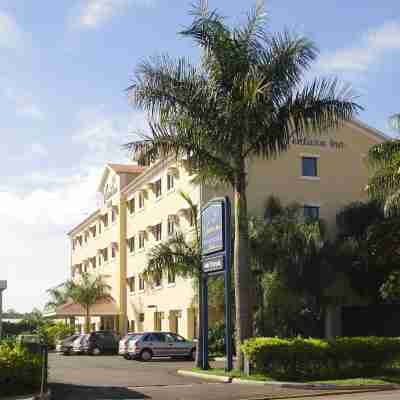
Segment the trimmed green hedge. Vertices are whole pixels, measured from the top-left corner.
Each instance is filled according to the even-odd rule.
[[[393,366],[400,358],[400,338],[372,337],[344,337],[329,341],[317,339],[304,339],[300,338],[290,339],[268,338],[253,338],[246,341],[242,346],[242,350],[251,362],[256,372],[266,373],[275,378],[292,380],[349,378],[363,376],[371,376]]]
[[[0,395],[25,393],[32,390],[36,390],[40,387],[41,377],[41,368],[42,364],[40,355],[30,353],[21,345],[15,343],[5,342],[0,342]]]

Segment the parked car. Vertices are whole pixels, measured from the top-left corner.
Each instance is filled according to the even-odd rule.
[[[152,359],[152,357],[182,357],[194,360],[195,356],[196,348],[194,343],[177,334],[168,332],[146,332],[128,341],[128,354],[131,359],[139,359],[143,361],[148,361]]]
[[[77,334],[68,337],[61,340],[57,340],[56,345],[56,351],[65,355],[71,354],[73,345],[73,342],[81,335]]]
[[[118,354],[122,356],[126,359],[129,359],[130,357],[128,353],[128,342],[133,339],[138,337],[143,334],[142,333],[132,332],[128,332],[119,342]]]
[[[76,354],[83,354],[85,351],[85,342],[88,335],[86,334],[81,334],[73,341],[72,346],[71,353]]]
[[[117,354],[118,352],[118,347],[119,337],[115,332],[103,330],[104,331],[97,331],[89,333],[83,341],[83,352],[87,354],[95,355],[104,354],[102,353]]]

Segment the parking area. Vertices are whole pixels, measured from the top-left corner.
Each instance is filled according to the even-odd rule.
[[[53,353],[49,355],[50,382],[54,397],[58,400],[87,400],[138,399],[175,400],[179,399],[204,400],[238,400],[260,398],[272,398],[278,396],[282,398],[293,396],[310,395],[310,391],[258,385],[252,385],[215,383],[193,378],[180,376],[175,372],[179,369],[189,369],[193,367],[194,363],[190,361],[163,359],[154,359],[150,362],[128,361],[119,356],[64,356]],[[312,391],[313,396],[318,393],[316,391]]]

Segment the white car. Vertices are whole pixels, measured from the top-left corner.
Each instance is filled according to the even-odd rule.
[[[128,353],[128,345],[129,341],[141,335],[141,333],[128,332],[119,342],[118,354],[122,356],[126,359],[130,359],[130,357]]]

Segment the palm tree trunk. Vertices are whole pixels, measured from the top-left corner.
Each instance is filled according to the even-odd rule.
[[[86,306],[86,310],[85,323],[85,333],[90,333],[90,307],[88,306]]]
[[[235,232],[234,243],[234,273],[236,317],[236,350],[238,362],[237,368],[244,370],[244,358],[243,354],[240,350],[240,346],[244,340],[252,336],[252,311],[250,270],[249,267],[249,243],[246,190],[246,177],[244,164],[244,160],[240,165],[241,173],[236,177],[234,189]]]

